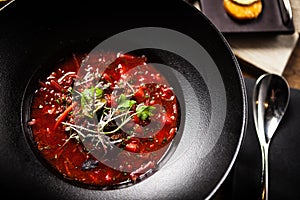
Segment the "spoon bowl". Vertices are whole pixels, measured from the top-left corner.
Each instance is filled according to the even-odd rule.
[[[261,149],[262,157],[262,200],[268,200],[268,153],[270,144],[276,130],[285,113],[289,103],[290,95],[290,88],[285,78],[281,76],[274,74],[266,73],[268,74],[264,74],[258,78],[254,87],[253,94],[253,114],[255,126]]]

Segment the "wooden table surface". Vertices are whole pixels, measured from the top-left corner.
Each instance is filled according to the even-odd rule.
[[[300,41],[298,41],[297,45],[293,52],[285,70],[283,74],[283,75],[287,80],[292,88],[300,89]]]

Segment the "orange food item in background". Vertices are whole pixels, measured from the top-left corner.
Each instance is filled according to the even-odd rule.
[[[234,18],[240,20],[248,20],[257,18],[262,11],[262,1],[257,1],[249,5],[244,5],[238,4],[234,2],[231,0],[224,0],[223,3],[224,8],[229,15]]]

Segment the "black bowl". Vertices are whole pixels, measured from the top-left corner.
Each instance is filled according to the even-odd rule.
[[[137,10],[128,2],[117,5],[102,5],[101,9],[92,3],[80,4],[75,4],[71,7],[60,7],[50,6],[51,13],[45,10],[50,4],[48,2],[33,10],[30,4],[14,4],[2,10],[0,14],[2,28],[0,32],[0,83],[2,87],[1,110],[1,152],[0,156],[1,188],[8,195],[22,194],[25,198],[36,199],[113,199],[117,198],[126,199],[211,199],[227,177],[234,163],[242,142],[247,120],[247,105],[244,81],[237,61],[230,47],[218,29],[197,9],[184,1],[174,1],[171,6],[162,5],[154,1]],[[133,44],[134,48],[128,50],[141,50],[146,49],[155,61],[159,63],[167,64],[179,84],[177,86],[182,92],[181,103],[184,108],[181,137],[174,152],[167,162],[153,175],[137,184],[125,188],[106,191],[86,188],[71,184],[56,176],[43,165],[34,153],[22,129],[24,125],[24,105],[26,105],[26,89],[32,76],[39,69],[68,53],[75,51],[90,51],[115,38],[120,38],[128,44]]]

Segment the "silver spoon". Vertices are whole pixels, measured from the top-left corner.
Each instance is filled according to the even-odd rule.
[[[270,143],[273,136],[288,106],[290,97],[290,88],[285,78],[281,76],[275,74],[271,74],[267,73],[262,75],[257,79],[253,92],[253,114],[255,126],[261,149],[262,157],[262,177],[261,181],[262,185],[262,200],[268,200],[268,175],[269,177],[268,168],[268,155]]]

